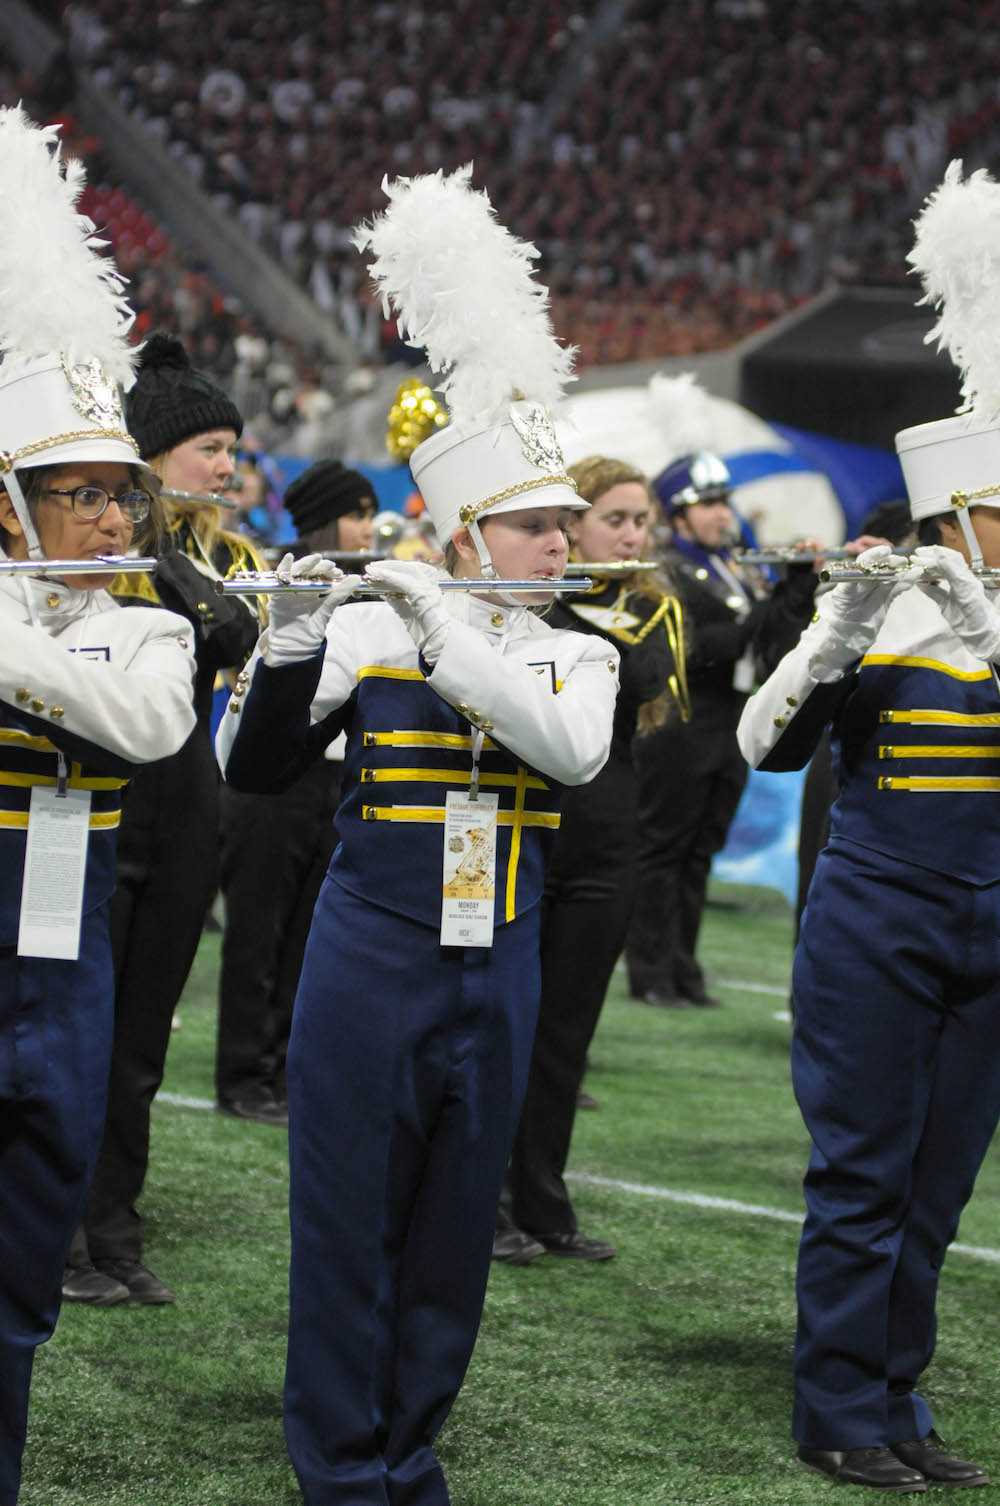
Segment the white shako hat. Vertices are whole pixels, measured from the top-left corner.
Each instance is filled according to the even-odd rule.
[[[982,168],[963,180],[961,160],[950,162],[942,182],[928,198],[915,224],[915,244],[907,259],[923,280],[924,295],[920,302],[934,306],[938,320],[925,339],[946,349],[963,377],[961,410],[954,416],[902,430],[894,437],[914,521],[952,512],[963,531],[973,565],[982,565],[982,554],[968,510],[974,506],[1000,507],[1000,309],[1000,185]]]
[[[449,424],[413,450],[410,467],[442,546],[462,524],[470,529],[486,577],[496,574],[479,526],[486,516],[538,507],[586,508],[567,472],[550,414],[572,376],[573,350],[558,345],[548,317],[548,291],[530,275],[537,248],[512,236],[497,220],[486,193],[470,188],[470,163],[446,178],[443,172],[382,182],[390,207],[354,233],[355,246],[372,252],[371,274],[387,317],[392,310],[410,344],[425,349],[431,367],[444,374],[441,385],[451,414]]]
[[[481,518],[530,508],[554,506],[581,509],[588,507],[568,475],[549,412],[544,405],[514,399],[500,421],[460,427],[453,422],[416,448],[410,459],[412,475],[433,521],[439,541],[444,546],[462,524],[477,532]]]
[[[125,282],[109,257],[100,254],[105,244],[95,235],[95,225],[75,208],[85,181],[81,163],[61,161],[57,127],[40,128],[18,107],[0,109],[0,203],[19,204],[29,212],[28,225],[0,238],[0,476],[21,523],[32,559],[42,555],[17,473],[32,467],[82,461],[117,462],[147,470],[126,428],[119,388],[131,386],[134,351],[126,339],[136,317],[121,293]]]

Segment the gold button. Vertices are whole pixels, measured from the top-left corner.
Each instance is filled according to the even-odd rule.
[[[786,699],[787,704],[791,707],[795,707],[798,703],[796,698],[793,696],[787,696]]]
[[[892,777],[884,777],[879,780],[879,787],[890,791],[893,787],[893,781]]]
[[[819,621],[819,613],[814,611],[811,621],[815,623],[815,622]]]
[[[492,731],[494,728],[494,724],[489,719],[485,719],[480,723],[482,730],[487,731]]]
[[[880,720],[887,722],[892,722],[894,718],[894,714],[892,710],[885,710],[880,713]]]
[[[884,746],[879,749],[879,756],[883,758],[894,758],[894,746]]]
[[[199,602],[197,605],[197,610],[203,613],[208,611],[208,604],[205,602]]]
[[[31,707],[33,711],[40,713],[45,709],[45,702],[38,698],[34,698],[31,702]]]
[[[238,698],[243,696],[246,691],[246,683],[237,683],[233,691],[233,695]]]
[[[62,717],[64,714],[64,709],[60,706],[55,706],[50,709],[50,716],[57,719]]]
[[[361,778],[363,782],[373,782],[375,777],[375,771],[370,768],[364,768],[361,772]]]
[[[490,622],[495,627],[499,627],[503,625],[504,619],[503,613],[499,611],[496,611],[491,614]]]
[[[189,645],[188,640],[184,637],[178,637],[178,641],[179,645],[182,649],[187,649]]]
[[[468,716],[469,714],[469,708],[467,704],[462,702],[457,703],[455,708],[460,714]]]
[[[616,670],[616,662],[610,659],[606,661],[607,667],[612,674],[614,674]]]
[[[363,819],[366,821],[377,820],[377,812],[376,808],[368,806],[363,806]]]
[[[374,733],[366,732],[363,737],[364,746],[369,747],[377,745],[377,735]]]
[[[241,708],[240,703],[235,700],[231,700],[228,706],[229,712],[235,715],[239,715]]]
[[[56,608],[59,604],[61,599],[57,592],[50,592],[46,597],[46,605],[50,608]]]
[[[708,578],[708,571],[704,568],[700,568],[696,570],[695,575],[698,580],[704,580]]]
[[[774,720],[774,726],[779,729],[783,729],[786,724],[784,717],[776,717]]]
[[[21,688],[16,691],[15,695],[16,701],[23,703],[28,701],[31,697],[31,692],[27,689]]]

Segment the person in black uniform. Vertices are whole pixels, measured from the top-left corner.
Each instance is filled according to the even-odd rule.
[[[748,774],[734,735],[742,708],[760,673],[766,673],[796,641],[811,617],[817,577],[811,564],[791,566],[773,590],[762,580],[749,580],[730,559],[728,544],[734,530],[729,471],[717,456],[702,453],[675,460],[653,483],[674,531],[664,559],[684,607],[688,649],[687,672],[692,714],[687,724],[674,717],[635,745],[640,792],[638,886],[625,950],[632,996],[648,1003],[671,1007],[719,1004],[708,992],[695,952],[712,858],[723,846]]]
[[[315,902],[337,840],[333,822],[339,798],[343,753],[338,741],[282,794],[243,793],[224,783],[220,792],[221,834],[220,887],[226,901],[219,984],[219,1019],[216,1061],[216,1096],[220,1112],[268,1125],[287,1125],[284,1065],[296,988]],[[316,461],[288,487],[283,501],[299,534],[294,553],[369,551],[377,505],[371,481],[337,459]]]
[[[260,630],[256,614],[243,598],[218,596],[214,582],[231,568],[259,565],[246,539],[221,531],[219,510],[210,504],[175,501],[167,507],[168,545],[151,576],[120,576],[113,588],[118,600],[136,610],[147,604],[169,607],[192,622],[196,644],[195,730],[179,752],[148,767],[133,782],[122,823],[111,925],[116,983],[115,1036],[104,1139],[82,1226],[75,1238],[63,1285],[64,1298],[104,1307],[125,1300],[156,1305],[174,1300],[171,1290],[142,1264],[142,1223],[136,1207],[148,1165],[150,1105],[161,1082],[173,1015],[188,975],[216,885],[218,862],[218,777],[209,730],[212,698],[217,671],[245,662]],[[130,429],[165,490],[199,496],[220,493],[233,468],[232,453],[243,426],[240,413],[223,389],[192,367],[179,339],[158,331],[142,347],[136,382],[125,400]]]
[[[580,1232],[563,1176],[587,1054],[615,963],[622,950],[635,890],[638,802],[632,747],[637,721],[644,731],[688,718],[681,604],[646,571],[596,573],[592,592],[555,603],[548,617],[554,625],[607,637],[621,654],[621,679],[610,758],[594,781],[567,794],[542,901],[541,940],[542,994],[526,1098],[500,1203],[492,1257],[519,1266],[545,1251],[575,1259],[604,1260],[615,1254],[612,1244]],[[648,542],[654,504],[645,475],[634,467],[616,459],[589,457],[568,470],[590,511],[576,515],[571,524],[572,556],[579,561],[613,562],[641,560]]]

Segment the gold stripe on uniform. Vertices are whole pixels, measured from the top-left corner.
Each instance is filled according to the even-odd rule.
[[[56,745],[44,737],[35,736],[13,729],[0,729],[0,743],[9,743],[21,748],[44,752],[58,752]]]
[[[362,806],[362,816],[365,821],[379,820],[441,824],[445,817],[444,807],[390,806],[366,806]],[[559,812],[523,812],[520,819],[521,826],[557,828],[561,820]],[[501,826],[515,826],[515,811],[499,811],[497,823]]]
[[[1000,791],[1000,777],[984,776],[913,776],[909,777],[883,776],[878,779],[878,788],[889,791],[930,792],[967,792]]]
[[[895,759],[920,758],[952,758],[993,759],[1000,758],[1000,746],[994,745],[879,745],[879,757]]]
[[[931,669],[962,681],[971,682],[991,679],[991,672],[988,668],[981,671],[963,671],[943,662],[928,658],[899,656],[882,654],[864,655],[861,662],[863,667],[873,665]]]
[[[383,782],[426,782],[451,784],[456,790],[460,788],[460,777],[455,769],[397,768],[388,767],[379,769],[362,768],[360,778],[362,783]],[[479,785],[506,788],[521,788],[521,774],[487,773],[480,774]],[[550,787],[538,777],[528,777],[526,782],[528,788],[545,790]]]
[[[411,669],[374,665],[361,667],[357,672],[357,681],[370,677],[374,677],[398,680],[405,680],[422,681],[426,678],[423,672],[418,669]]]
[[[953,725],[970,727],[987,727],[1000,726],[1000,713],[989,713],[977,714],[956,712],[944,710],[893,710],[882,710],[878,716],[881,723],[921,725]]]
[[[509,923],[515,917],[516,875],[520,852],[520,842],[525,813],[524,808],[525,789],[530,782],[524,767],[519,765],[516,777],[516,790],[512,826],[511,844],[507,871],[505,917]]]
[[[38,786],[55,787],[59,781],[56,776],[36,774],[12,773],[0,771],[0,786],[25,788]],[[109,777],[83,778],[76,773],[67,780],[68,788],[96,791],[109,791],[122,788],[129,780]]]
[[[89,820],[89,826],[91,830],[117,827],[121,822],[121,810],[110,812],[91,813]],[[29,820],[29,812],[0,812],[0,828],[27,828]]]
[[[389,733],[379,733],[367,732],[363,734],[363,746],[434,747],[471,751],[472,737],[460,734],[413,731],[398,731]],[[483,738],[483,751],[494,751],[497,745],[488,738]]]

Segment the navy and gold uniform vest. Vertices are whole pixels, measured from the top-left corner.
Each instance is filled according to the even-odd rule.
[[[872,652],[863,659],[853,687],[836,721],[834,743],[835,770],[846,783],[831,812],[831,838],[844,838],[896,858],[982,886],[1000,880],[1000,827],[997,822],[997,795],[1000,791],[1000,702],[990,669],[962,655],[960,666],[934,654],[934,645],[921,645],[916,653]]]
[[[36,786],[57,787],[57,750],[55,744],[37,732],[37,722],[21,721],[13,709],[0,703],[0,946],[12,946],[17,940],[31,789]],[[90,828],[83,900],[84,914],[105,901],[114,889],[116,832],[121,819],[122,793],[128,779],[99,772],[67,755],[68,787],[91,792]]]
[[[372,665],[361,670],[348,713],[350,724],[343,783],[344,797],[336,819],[340,842],[329,869],[332,880],[379,906],[437,928],[441,911],[444,809],[449,789],[467,795],[472,765],[472,724],[428,686],[421,670]],[[562,786],[531,771],[491,740],[487,730],[480,759],[480,790],[499,797],[495,925],[506,923],[540,901],[552,837],[558,826]]]

